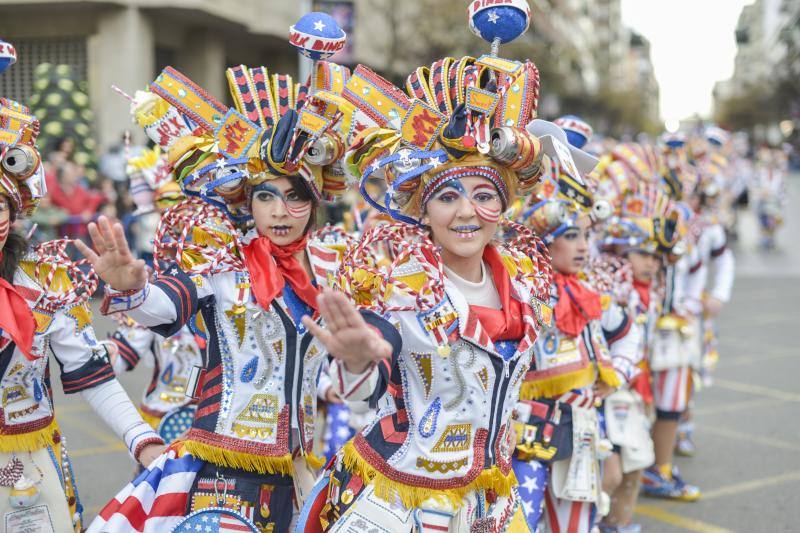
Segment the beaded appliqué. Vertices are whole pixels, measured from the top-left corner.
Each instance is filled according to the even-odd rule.
[[[278,406],[279,404],[277,396],[264,394],[254,394],[245,408],[237,417],[233,425],[234,432],[240,437],[249,437],[255,439],[265,439],[274,435],[274,427],[278,419]],[[253,427],[239,422],[246,422],[257,423],[261,427]]]
[[[484,366],[478,371],[474,373],[478,379],[484,392],[487,392],[489,387],[489,375],[488,368]]]
[[[449,300],[445,299],[428,311],[417,313],[417,319],[422,327],[434,341],[437,346],[437,352],[443,357],[448,357],[451,352],[448,340],[447,329],[449,325],[459,317]]]
[[[425,392],[425,399],[428,400],[433,381],[433,369],[432,354],[426,353],[411,352],[410,355],[416,369],[422,381]]]
[[[442,407],[441,399],[437,397],[431,404],[420,419],[419,430],[420,435],[425,438],[429,438],[436,432],[436,428],[438,417]]]
[[[472,427],[468,422],[464,424],[453,424],[447,426],[434,447],[432,448],[432,452],[458,452],[468,450],[470,446]]]
[[[476,360],[476,355],[475,348],[467,342],[462,342],[457,345],[453,351],[453,355],[449,359],[451,370],[454,378],[457,384],[457,393],[455,397],[445,404],[445,409],[450,410],[457,408],[465,399],[467,390],[466,382],[461,368],[468,368],[472,366]]]
[[[283,340],[277,338],[281,336],[282,331],[280,319],[275,312],[271,311],[257,310],[252,315],[252,323],[254,327],[255,335],[255,341],[260,354],[264,359],[264,364],[261,372],[255,380],[253,384],[257,389],[261,389],[268,383],[272,376],[273,370],[273,359],[277,359],[280,364],[283,359]]]
[[[450,461],[436,461],[421,457],[416,458],[416,466],[425,470],[430,473],[439,473],[444,474],[449,472],[458,470],[461,468],[466,467],[468,463],[468,459],[466,458]]]

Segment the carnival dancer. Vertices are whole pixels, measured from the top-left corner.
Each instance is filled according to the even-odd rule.
[[[687,300],[687,309],[695,314],[693,325],[693,346],[699,345],[699,357],[692,362],[693,372],[690,382],[689,402],[700,386],[712,384],[711,373],[718,360],[717,343],[714,319],[729,300],[734,282],[735,260],[732,250],[728,247],[728,235],[721,218],[722,205],[726,200],[724,185],[727,181],[727,174],[730,170],[720,152],[729,140],[728,132],[712,126],[706,133],[708,150],[705,160],[699,162],[700,173],[698,186],[689,200],[696,218],[693,222],[699,232],[697,240],[697,256],[690,270],[690,284],[701,290],[700,308]],[[676,452],[689,456],[696,454],[696,447],[692,438],[694,427],[689,406],[681,417],[676,442]]]
[[[49,354],[53,354],[59,364],[64,393],[79,393],[125,443],[131,456],[147,465],[163,451],[163,441],[141,418],[125,392],[115,378],[104,347],[96,338],[87,301],[96,287],[97,279],[91,271],[86,273],[67,256],[66,249],[70,242],[65,240],[47,242],[31,249],[25,238],[12,231],[14,220],[31,215],[46,191],[40,156],[34,145],[40,124],[26,107],[2,97],[0,105],[0,247],[2,251],[0,287],[0,368],[2,399],[0,414],[0,511],[6,531],[32,529],[61,532],[82,531],[81,506],[62,434],[55,419],[50,377]],[[4,54],[14,48],[3,42],[0,48]]]
[[[543,236],[553,259],[555,279],[549,302],[554,308],[554,323],[541,334],[535,345],[534,360],[525,377],[517,410],[515,471],[520,479],[520,493],[527,499],[529,525],[533,528],[540,519],[547,531],[589,531],[594,527],[601,498],[600,460],[608,453],[598,420],[596,405],[623,383],[629,382],[638,372],[635,359],[638,340],[626,310],[599,293],[579,277],[589,260],[591,224],[609,214],[608,205],[602,200],[596,202],[583,177],[593,168],[597,160],[573,146],[567,147],[567,137],[559,127],[542,120],[534,120],[527,129],[571,155],[575,163],[553,167],[548,177],[542,183],[531,206],[522,213],[520,219]],[[527,482],[532,489],[523,492]],[[545,508],[542,521],[541,502]]]
[[[542,299],[549,293],[550,266],[544,246],[530,233],[516,225],[517,238],[501,243],[493,240],[504,211],[519,192],[531,189],[546,162],[538,139],[523,129],[535,114],[539,77],[535,65],[486,56],[480,58],[445,58],[414,72],[406,81],[410,98],[368,69],[358,66],[344,93],[358,109],[371,113],[375,126],[365,129],[346,157],[347,168],[360,177],[363,195],[370,179],[381,178],[388,184],[387,193],[379,199],[364,195],[372,205],[403,224],[383,225],[368,231],[343,263],[342,290],[357,304],[381,316],[381,331],[399,347],[382,370],[382,380],[376,394],[388,399],[372,422],[341,450],[304,508],[297,531],[346,531],[363,526],[380,532],[443,531],[527,531],[516,494],[510,462],[514,439],[509,424],[523,376],[528,367],[540,320],[549,313]],[[333,355],[349,350],[345,339],[362,328],[354,304],[341,293],[323,293],[321,305],[329,330],[308,325]],[[391,264],[381,267],[369,250],[382,243],[389,247]],[[347,384],[352,380],[333,369],[334,381]]]
[[[639,182],[636,190],[618,199],[617,215],[606,221],[598,244],[606,254],[612,254],[623,261],[625,266],[615,270],[620,273],[626,267],[630,270],[631,280],[616,285],[626,285],[626,293],[617,293],[634,318],[632,327],[638,328],[640,342],[637,353],[640,366],[645,359],[657,314],[658,300],[658,281],[665,255],[676,253],[680,216],[669,200],[656,171],[651,182]],[[634,533],[642,530],[640,525],[631,523],[643,470],[651,465],[655,458],[646,405],[652,398],[649,386],[650,373],[644,366],[641,373],[625,386],[607,398],[604,404],[605,423],[608,436],[614,447],[613,453],[604,463],[604,491],[610,495],[610,511],[600,524],[601,531]]]
[[[701,360],[698,316],[702,309],[702,281],[697,272],[701,263],[698,243],[702,230],[702,221],[687,202],[699,187],[699,174],[696,166],[686,158],[687,165],[682,164],[686,142],[680,135],[668,139],[662,177],[673,200],[685,199],[675,205],[681,212],[681,227],[686,227],[685,232],[665,262],[659,275],[662,294],[659,295],[659,309],[648,347],[648,366],[652,376],[652,388],[655,417],[652,430],[655,458],[655,465],[645,470],[642,479],[642,490],[645,495],[685,501],[696,501],[700,496],[699,488],[684,481],[673,462],[679,422],[689,403],[693,367]]]
[[[337,268],[336,252],[311,235],[314,210],[321,198],[335,196],[346,188],[337,163],[343,151],[342,114],[319,94],[335,98],[350,73],[338,65],[319,63],[313,77],[320,92],[310,96],[308,85],[295,86],[287,75],[269,76],[265,68],[234,67],[227,72],[238,111],[227,109],[178,72],[168,67],[136,101],[137,121],[160,140],[165,118],[181,127],[168,148],[174,173],[190,199],[165,213],[161,227],[178,229],[170,243],[158,238],[158,244],[173,247],[177,263],[162,269],[155,282],[148,282],[141,263],[132,260],[120,228],[103,219],[90,227],[97,252],[83,248],[111,288],[107,295],[105,311],[125,310],[139,323],[167,337],[177,331],[199,310],[208,329],[207,355],[199,377],[198,410],[188,434],[112,500],[92,525],[90,531],[159,531],[172,527],[193,527],[212,514],[261,531],[288,531],[322,461],[312,454],[318,373],[327,352],[300,321],[303,316],[318,317],[318,292]],[[353,342],[355,352],[341,366],[356,375],[354,388],[372,386],[378,377],[369,360],[390,355],[390,346],[372,330]],[[302,20],[305,26],[336,24],[331,18],[314,12]],[[140,505],[151,511],[131,514],[129,510]],[[208,235],[198,240],[198,228]],[[218,124],[222,116],[230,127]]]
[[[761,234],[760,246],[767,250],[775,248],[775,234],[777,230],[783,223],[783,215],[787,202],[787,192],[785,181],[788,164],[786,154],[780,150],[763,147],[758,152],[756,167],[756,176],[752,188],[756,203],[756,208]]]

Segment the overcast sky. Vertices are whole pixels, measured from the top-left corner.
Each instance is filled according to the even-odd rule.
[[[751,4],[754,0],[622,0],[622,15],[624,23],[650,40],[652,46],[651,51],[656,76],[660,86],[660,103],[661,115],[664,120],[677,120],[699,113],[706,117],[711,111],[713,86],[716,81],[729,78],[732,73],[736,47],[734,33],[739,15],[743,6]]]

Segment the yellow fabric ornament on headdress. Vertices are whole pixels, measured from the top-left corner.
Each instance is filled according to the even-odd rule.
[[[512,61],[489,56],[476,59],[471,57],[441,59],[428,68],[418,68],[407,80],[405,93],[361,64],[346,85],[342,95],[355,109],[353,122],[366,126],[349,147],[344,162],[346,172],[362,183],[361,193],[371,205],[396,219],[418,224],[425,202],[433,191],[448,181],[471,173],[485,177],[494,183],[503,199],[505,208],[510,206],[518,193],[529,190],[537,181],[542,169],[542,149],[538,139],[523,128],[535,117],[538,94],[538,71],[533,63]],[[375,178],[386,180],[388,188],[383,198],[373,198],[366,193],[365,182]]]

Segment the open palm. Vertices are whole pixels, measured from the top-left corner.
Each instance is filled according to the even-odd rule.
[[[143,288],[148,280],[144,261],[135,259],[130,250],[121,223],[112,224],[106,217],[100,216],[97,223],[88,223],[88,229],[94,247],[94,251],[81,241],[76,241],[76,246],[85,257],[89,260],[98,276],[115,290],[123,291]]]
[[[342,361],[349,372],[360,373],[367,369],[371,363],[387,358],[391,356],[391,345],[371,326],[367,323],[350,300],[342,293],[326,289],[318,297],[319,312],[325,323],[325,329],[306,316],[302,321],[312,334],[320,340],[330,355]]]

